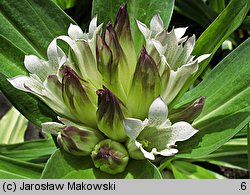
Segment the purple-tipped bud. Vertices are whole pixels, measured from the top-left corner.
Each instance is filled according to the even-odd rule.
[[[129,17],[127,9],[127,4],[126,4],[122,6],[121,6],[117,14],[114,26],[116,33],[119,39],[121,38],[124,39],[130,39],[131,42],[132,38],[132,37],[130,29],[130,24]]]
[[[109,22],[106,27],[106,30],[104,34],[104,39],[106,43],[110,48],[113,54],[114,60],[115,62],[122,59],[119,58],[124,58],[124,56],[123,51],[120,44],[116,33],[114,28],[110,22]]]
[[[151,104],[160,94],[161,85],[160,76],[156,65],[154,61],[151,56],[147,53],[146,49],[143,47],[140,54],[136,67],[128,99],[128,110],[130,110],[133,117],[139,118],[143,119],[147,117],[148,111]]]
[[[191,122],[200,115],[201,112],[203,108],[205,101],[205,97],[202,96],[200,97],[194,101],[191,102],[185,105],[180,108],[172,110],[169,115],[169,118],[171,121],[172,122],[182,121]]]
[[[58,134],[57,140],[61,148],[62,148],[66,151],[74,155],[81,156],[83,156],[90,155],[93,149],[98,142],[103,139],[103,135],[98,131],[94,129],[87,127],[80,128],[73,126],[67,126],[65,129]]]
[[[143,47],[140,54],[138,61],[138,62],[134,76],[134,80],[140,79],[141,76],[141,80],[140,81],[142,86],[145,90],[154,88],[155,84],[154,80],[158,74],[158,70],[156,65],[154,61],[151,56],[147,53],[146,49]]]
[[[84,81],[80,80],[78,76],[73,69],[72,69],[68,66],[64,66],[61,68],[62,78],[62,91],[63,99],[66,105],[70,110],[73,115],[79,120],[75,122],[80,122],[91,126],[94,127],[96,126],[96,122],[95,117],[96,107],[92,102],[89,97],[90,96],[87,92],[87,87],[81,83],[85,82],[87,81]]]
[[[108,137],[118,141],[124,140],[126,137],[122,122],[124,118],[122,110],[122,108],[120,107],[124,106],[121,100],[117,97],[109,90],[104,86],[103,85],[103,89],[101,89],[97,90],[98,100],[97,121],[98,119],[98,128]]]
[[[59,119],[62,123],[51,122],[47,122],[42,124],[42,131],[48,133],[50,133],[57,136],[57,141],[61,148],[70,153],[74,155],[83,156],[90,155],[90,154],[97,143],[104,139],[104,135],[98,130],[93,128],[78,125],[64,118],[59,118]]]
[[[95,167],[100,169],[102,171],[107,173],[112,174],[122,173],[125,169],[128,163],[129,157],[128,153],[124,146],[121,144],[112,140],[108,139],[107,139],[98,143],[95,147],[91,155],[91,157],[94,163]]]
[[[101,37],[98,35],[97,34],[97,38],[96,53],[97,65],[98,71],[102,74],[103,78],[106,83],[111,83],[113,78],[117,71],[117,64],[114,64],[113,61],[113,57],[112,52],[108,45],[107,45],[105,41],[103,41]],[[113,71],[110,71],[111,70]]]

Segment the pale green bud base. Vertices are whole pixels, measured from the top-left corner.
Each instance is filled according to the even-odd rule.
[[[129,160],[129,156],[127,151],[123,145],[117,142],[110,139],[107,139],[102,141],[97,144],[92,152],[91,157],[94,164],[96,168],[98,168],[102,171],[110,174],[114,174],[121,173],[125,170]]]

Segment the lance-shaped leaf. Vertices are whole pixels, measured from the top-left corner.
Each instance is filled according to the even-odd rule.
[[[98,128],[108,137],[118,141],[123,141],[126,139],[126,135],[123,126],[123,120],[124,118],[122,110],[122,106],[124,106],[124,105],[121,100],[117,97],[109,90],[104,86],[103,85],[103,89],[99,89],[97,92],[98,98],[98,111],[97,109]]]
[[[121,6],[117,14],[116,19],[114,24],[114,28],[118,38],[120,44],[124,52],[128,66],[130,74],[128,75],[132,75],[135,69],[136,65],[137,55],[136,55],[133,41],[132,34],[131,36],[130,22],[127,9],[127,4],[126,4],[122,6]]]
[[[137,64],[132,83],[130,91],[128,98],[127,107],[130,113],[129,114],[133,117],[143,119],[147,117],[147,115],[149,108],[151,104],[160,94],[161,86],[161,82],[157,67],[154,61],[147,52],[145,48],[143,48],[140,54]]]
[[[96,107],[89,98],[87,91],[92,89],[88,88],[80,82],[80,80],[78,76],[71,68],[67,66],[63,66],[61,70],[63,77],[62,83],[63,85],[62,87],[63,91],[62,93],[64,101],[67,106],[71,111],[71,113],[75,116],[78,121],[74,121],[76,122],[80,122],[90,126],[95,127],[96,126],[96,122],[95,117]]]
[[[202,96],[197,99],[188,103],[177,109],[173,109],[170,113],[169,118],[172,122],[182,121],[191,122],[200,115],[201,112],[203,108],[205,101],[205,97]]]

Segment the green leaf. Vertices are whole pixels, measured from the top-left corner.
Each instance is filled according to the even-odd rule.
[[[247,128],[247,140],[248,148],[247,146],[248,150],[248,171],[250,174],[250,146],[249,148],[250,144],[250,126],[248,123]],[[250,175],[249,173],[249,177],[250,179]]]
[[[61,150],[57,150],[51,157],[48,162],[45,168],[41,178],[46,179],[75,179],[98,179],[102,178],[109,179],[121,178],[130,179],[160,179],[161,176],[157,168],[147,160],[141,160],[137,161],[131,159],[125,172],[121,174],[113,175],[107,174],[95,168],[90,157],[79,157],[71,155]]]
[[[24,140],[24,135],[27,128],[28,123],[27,119],[23,116],[13,107],[1,118],[0,123],[0,128],[1,126],[0,133],[0,144],[12,144],[25,141]]]
[[[23,63],[25,53],[12,43],[0,34],[0,40],[1,44],[0,51],[0,88],[1,90],[12,104],[28,119],[33,123],[40,126],[42,122],[46,122],[50,121],[55,120],[56,114],[47,106],[43,102],[33,95],[28,93],[23,92],[14,88],[6,79],[8,77],[13,77],[17,75],[27,75],[27,71],[24,66]]]
[[[244,20],[242,24],[242,28],[248,31],[249,34],[250,32],[250,16],[247,16]]]
[[[167,28],[168,27],[172,14],[174,6],[174,0],[169,0],[165,1],[159,0],[146,0],[148,1],[142,0],[111,0],[107,1],[99,0],[93,0],[92,16],[98,15],[98,19],[106,25],[108,21],[112,21],[114,24],[116,14],[117,14],[119,8],[122,4],[127,3],[131,26],[131,30],[133,38],[137,55],[141,49],[144,42],[144,39],[136,24],[135,19],[136,19],[148,25],[150,21],[154,14],[159,13]]]
[[[220,13],[225,7],[225,0],[218,0],[220,1],[216,0],[208,0],[208,3],[211,8],[217,13]]]
[[[0,61],[1,65],[0,68],[0,72],[7,76],[8,77],[14,77],[14,76],[22,74],[23,75],[27,75],[28,73],[23,64],[24,60],[25,53],[16,46],[11,42],[3,36],[0,34],[1,47],[0,48]],[[1,34],[1,29],[0,32]]]
[[[240,26],[246,15],[249,9],[249,1],[247,0],[240,0],[242,1],[235,0],[231,0],[231,1],[227,7],[223,11],[216,19],[206,30],[200,37],[197,41],[196,45],[193,52],[196,56],[201,55],[205,53],[210,53],[214,54],[215,52],[220,46],[227,37],[236,29]],[[202,67],[203,69],[204,64],[203,65],[199,70],[200,72]]]
[[[56,114],[38,99],[32,95],[15,90],[6,80],[6,77],[12,77],[18,75],[25,75],[27,72],[23,65],[24,55],[27,54],[34,54],[46,59],[46,55],[47,47],[54,38],[59,35],[67,34],[67,30],[70,23],[74,23],[62,10],[51,1],[29,0],[22,0],[18,1],[12,0],[0,0],[0,24],[5,27],[0,29],[0,40],[1,44],[0,49],[0,73],[0,88],[5,95],[21,113],[35,124],[39,125],[43,122],[47,121],[51,121],[55,119]]]
[[[196,22],[203,27],[206,27],[216,18],[217,14],[208,6],[203,2],[200,0],[192,0],[186,1],[180,0],[176,0],[175,9],[177,12]]]
[[[206,97],[204,108],[200,116],[195,120],[193,124],[199,131],[196,135],[186,142],[177,144],[181,154],[176,155],[179,157],[192,158],[197,158],[208,154],[216,150],[231,138],[245,126],[250,120],[250,85],[249,87],[250,79],[250,56],[248,52],[250,49],[250,38],[249,38],[219,63],[204,80],[197,87],[185,94],[181,102],[176,107],[183,105],[198,97],[202,96]]]
[[[5,28],[1,28],[0,33],[2,35],[13,43],[19,48],[26,54],[34,54],[46,58],[47,47],[54,38],[59,35],[66,34],[70,23],[74,23],[62,10],[51,1],[31,0],[1,0],[0,3],[1,10],[0,21],[1,25]]]
[[[199,64],[199,68],[197,72],[191,77],[186,82],[184,87],[170,106],[171,107],[176,104],[179,99],[188,89],[194,82],[203,71],[206,67],[214,54],[221,45],[229,36],[232,33],[240,26],[246,15],[249,9],[250,4],[249,0],[240,0],[242,1],[235,0],[231,0],[227,7],[223,11],[198,39],[193,52],[193,55],[198,56],[203,55],[201,54],[211,53],[211,57]]]
[[[38,165],[31,163],[20,161],[0,155],[0,165],[1,163],[0,170],[0,179],[18,179],[23,178],[36,179],[40,178],[43,168],[43,166]]]
[[[237,169],[248,170],[247,163],[248,165],[247,150],[248,146],[247,145],[247,138],[235,138],[233,139],[232,139],[226,143],[221,147],[214,152],[208,155],[203,158],[199,159],[199,161],[206,161],[210,163],[220,165],[226,167]]]
[[[225,179],[225,177],[219,174],[212,171],[206,169],[197,165],[183,161],[174,161],[173,163],[172,161],[171,167],[175,178],[178,179]]]
[[[63,9],[68,9],[72,7],[76,4],[76,0],[53,0],[53,2],[54,2]]]
[[[50,139],[43,140],[39,140],[29,141],[17,144],[11,144],[5,145],[1,144],[0,147],[0,155],[10,158],[22,161],[32,162],[38,164],[42,164],[46,163],[46,162],[50,156],[56,149],[55,145],[51,137]]]

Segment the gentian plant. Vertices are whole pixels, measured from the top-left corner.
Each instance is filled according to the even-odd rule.
[[[209,44],[208,34],[217,29],[211,25],[205,33],[197,43],[195,35],[187,35],[187,27],[168,28],[171,12],[165,26],[160,12],[155,12],[148,23],[138,18],[131,20],[130,11],[131,3],[120,5],[114,22],[102,23],[102,13],[94,15],[89,25],[88,30],[84,31],[71,20],[67,18],[67,33],[56,32],[47,47],[47,54],[42,56],[38,53],[25,53],[23,70],[24,74],[18,71],[2,79],[11,90],[17,89],[29,93],[21,93],[36,100],[43,108],[46,116],[42,120],[34,119],[24,112],[22,113],[42,127],[43,132],[54,138],[54,142],[59,148],[50,158],[42,174],[42,178],[160,178],[171,170],[174,176],[178,175],[182,167],[191,163],[177,159],[203,158],[213,152],[232,137],[249,122],[249,100],[245,99],[249,93],[249,88],[244,81],[231,93],[226,92],[224,88],[215,85],[221,81],[220,76],[227,61],[216,69],[212,79],[208,79],[183,96],[184,92],[189,88],[204,69],[220,44],[236,27],[230,28],[220,36],[218,42],[212,41],[207,49],[203,48],[205,44]],[[239,126],[220,128],[220,121],[226,121],[242,110],[246,106],[241,119],[237,118]],[[67,167],[62,174],[56,166],[72,167],[72,163],[83,171],[82,175]],[[223,21],[231,8],[235,6],[236,1],[232,1],[222,16],[216,20]],[[238,89],[243,89],[239,100],[233,95]],[[249,80],[249,75],[244,68],[239,74]],[[225,108],[227,103],[222,103],[226,98],[230,98],[229,112]],[[234,110],[234,100],[245,104]],[[250,45],[248,40],[241,47],[242,52]],[[8,9],[7,4],[13,4],[3,0],[4,12]],[[12,43],[2,35],[5,45]],[[174,1],[169,4],[169,13],[173,9]],[[246,62],[247,56],[242,54],[242,61]],[[232,71],[232,66],[229,62],[227,70]],[[56,175],[51,175],[52,169],[56,169]],[[140,168],[144,170],[142,175],[138,174]],[[61,12],[58,8],[51,5],[57,12]],[[8,96],[11,92],[2,90]],[[230,59],[234,59],[235,54],[233,52]],[[213,128],[207,133],[205,132],[207,128]],[[95,5],[93,5],[93,13],[95,13]],[[34,6],[40,5],[34,1]],[[214,173],[215,178],[221,178]],[[240,13],[243,19],[245,14]],[[229,80],[225,85],[231,84]],[[224,136],[220,142],[220,136]],[[215,94],[211,93],[214,88]],[[220,98],[224,92],[224,97]]]

